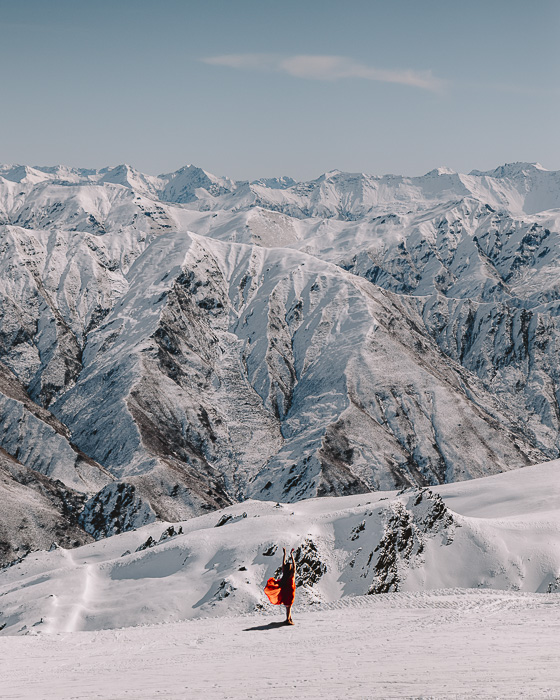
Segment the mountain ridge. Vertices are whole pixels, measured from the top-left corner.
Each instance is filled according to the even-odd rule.
[[[555,272],[559,263],[560,210],[560,175],[535,165],[520,163],[465,176],[440,167],[420,177],[376,176],[331,171],[308,183],[279,178],[234,182],[190,165],[164,176],[147,176],[125,165],[97,170],[51,167],[0,166],[0,361],[32,402],[55,416],[73,444],[110,475],[96,492],[83,488],[96,521],[91,530],[101,537],[155,519],[178,520],[251,497],[293,501],[317,495],[335,495],[472,478],[554,458],[560,454],[558,384],[560,286]],[[30,427],[15,435],[13,397],[5,396],[0,421],[1,445],[19,455],[40,453],[41,439]],[[82,488],[63,471],[69,488]]]

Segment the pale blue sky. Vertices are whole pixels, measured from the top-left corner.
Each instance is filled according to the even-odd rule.
[[[187,163],[239,179],[286,174],[304,180],[331,169],[417,175],[443,164],[462,172],[519,160],[539,161],[548,169],[560,169],[560,50],[560,2],[556,0],[445,0],[348,0],[341,2],[321,0],[0,0],[0,162],[48,165],[58,163],[94,168],[125,162],[151,174],[171,171]]]

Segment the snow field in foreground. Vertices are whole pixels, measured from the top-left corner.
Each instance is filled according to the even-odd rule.
[[[278,624],[284,616],[245,615],[115,630],[0,638],[1,698],[28,700],[80,700],[84,698],[151,700],[158,698],[169,700],[189,698],[412,698],[464,700],[474,698],[558,698],[560,694],[560,667],[558,663],[558,640],[560,636],[560,595],[457,590],[405,593],[351,598],[295,612],[296,625],[291,628]]]
[[[0,573],[0,668],[0,698],[28,700],[236,698],[414,698],[418,699],[559,698],[560,578],[560,484],[557,461],[481,479],[421,491],[381,492],[338,498],[315,499],[294,504],[249,501],[171,526],[159,523],[71,550],[60,549],[32,554]],[[263,584],[280,563],[281,544],[299,546],[312,571],[297,593],[293,628],[283,626],[284,609],[264,604]],[[401,592],[362,595],[370,586],[398,585]]]

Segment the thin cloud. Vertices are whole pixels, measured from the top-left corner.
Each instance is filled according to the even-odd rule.
[[[229,54],[203,58],[199,60],[207,64],[230,67],[232,68],[256,70],[277,70],[282,57],[271,54]]]
[[[446,83],[433,75],[430,71],[396,70],[381,69],[366,65],[344,56],[322,55],[306,55],[284,56],[273,54],[229,54],[203,58],[200,60],[206,64],[222,66],[238,69],[281,72],[297,78],[330,81],[345,79],[359,79],[407,85],[432,91],[440,91]]]

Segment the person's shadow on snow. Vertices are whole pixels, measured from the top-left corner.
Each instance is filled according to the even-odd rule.
[[[278,628],[283,627],[287,627],[285,621],[278,622],[271,622],[267,624],[244,629],[243,631],[264,631]]]

